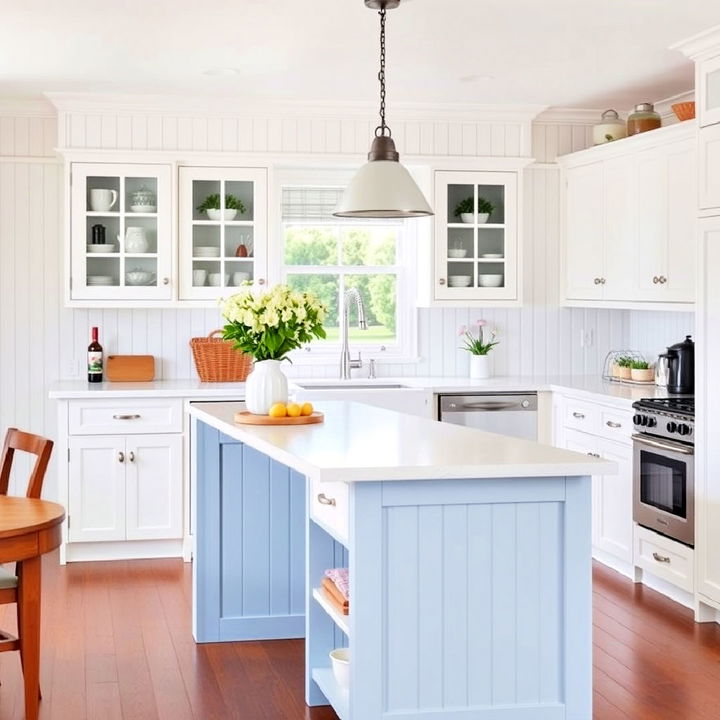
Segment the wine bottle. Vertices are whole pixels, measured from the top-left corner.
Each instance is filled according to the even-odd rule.
[[[103,349],[98,340],[98,327],[92,327],[91,332],[91,342],[88,348],[88,382],[93,383],[103,382]]]

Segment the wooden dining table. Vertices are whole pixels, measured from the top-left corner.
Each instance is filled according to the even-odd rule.
[[[20,581],[18,585],[19,627],[20,648],[22,653],[26,720],[38,720],[40,689],[39,682],[41,601],[41,556],[61,545],[61,525],[65,516],[64,507],[52,502],[24,497],[0,496],[0,563],[17,562]]]

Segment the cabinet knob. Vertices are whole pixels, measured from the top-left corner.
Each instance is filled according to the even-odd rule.
[[[606,284],[606,280],[603,276],[603,278],[601,278],[601,284],[604,285]]]
[[[133,451],[130,451],[128,457],[128,458],[131,463],[135,462],[135,455]]]
[[[169,278],[165,277],[164,279],[163,277],[163,285],[168,285],[170,281]]]
[[[336,506],[336,500],[333,498],[328,498],[324,493],[320,493],[317,497],[319,503],[325,505],[332,506]]]
[[[119,451],[117,456],[118,462],[123,463],[125,462],[125,456],[123,452],[121,451]]]
[[[440,285],[445,285],[446,281],[445,278],[440,278],[438,282],[439,282]]]
[[[659,279],[658,276],[653,276],[653,284],[657,284],[656,285],[659,283]]]
[[[265,279],[261,278],[257,281],[259,285],[264,285],[265,283]]]
[[[659,276],[658,280],[659,284],[664,284],[667,282],[667,278],[664,276]]]
[[[601,278],[597,277],[595,278],[594,279],[594,284],[596,285],[600,285],[601,283]]]

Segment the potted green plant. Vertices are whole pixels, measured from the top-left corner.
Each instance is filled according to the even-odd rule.
[[[483,329],[488,323],[484,320],[476,320],[474,327],[461,326],[459,334],[464,340],[464,345],[462,348],[470,353],[470,378],[475,379],[482,379],[490,377],[489,354],[493,347],[500,343],[495,339],[498,334],[496,329],[491,330],[489,341],[485,343],[484,333]]]
[[[459,202],[456,206],[454,213],[455,217],[459,217],[463,223],[471,224],[475,222],[475,211],[473,197],[467,197]],[[477,221],[479,225],[487,222],[495,207],[491,202],[482,197],[478,197],[477,206]]]
[[[612,376],[619,379],[631,379],[631,368],[632,358],[628,356],[621,356],[616,358],[612,368]]]
[[[221,210],[221,198],[219,193],[214,193],[207,196],[203,202],[196,208],[199,213],[205,212],[210,220],[217,221],[221,219],[228,221],[233,220],[238,213],[243,214],[245,211],[245,207],[241,200],[232,194],[225,194],[225,208]]]
[[[222,303],[222,314],[227,322],[223,329],[223,339],[234,341],[234,348],[254,357],[253,369],[246,379],[245,400],[247,410],[253,414],[266,415],[275,403],[288,403],[288,382],[280,366],[290,352],[315,339],[327,337],[323,325],[327,310],[325,306],[310,293],[295,291],[284,285],[279,285],[264,293],[258,293],[250,289],[232,296]]]
[[[640,382],[653,382],[654,378],[654,368],[649,362],[634,360],[631,364],[631,377],[633,381]]]

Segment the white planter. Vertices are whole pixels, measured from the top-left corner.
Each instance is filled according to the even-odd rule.
[[[490,359],[488,355],[476,355],[470,354],[470,379],[483,379],[491,377],[490,368]]]
[[[473,224],[474,222],[474,213],[461,213],[460,217],[462,222],[468,224]]]
[[[288,402],[288,381],[281,368],[281,361],[277,360],[255,361],[253,369],[246,379],[245,392],[245,402],[247,410],[252,414],[267,415],[273,404]]]
[[[222,219],[226,221],[232,221],[236,216],[238,212],[236,209],[225,209],[224,211],[219,209],[208,209],[206,212],[209,219],[213,221],[218,221]]]
[[[478,213],[478,224],[483,224],[488,222],[490,215],[490,213]]]

